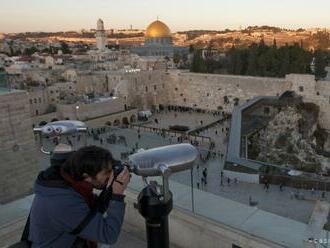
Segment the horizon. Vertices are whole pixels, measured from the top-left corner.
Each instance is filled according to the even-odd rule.
[[[320,28],[330,28],[330,19],[326,10],[330,9],[330,2],[325,3],[321,0],[308,1],[304,0],[293,0],[284,4],[279,1],[273,1],[251,0],[247,2],[240,0],[229,1],[205,0],[202,4],[195,0],[183,0],[179,2],[172,0],[165,1],[157,0],[142,0],[138,1],[124,0],[114,4],[106,0],[64,0],[52,1],[32,0],[27,2],[23,0],[4,1],[0,10],[0,33],[43,32],[56,32],[79,31],[83,29],[95,29],[97,19],[101,18],[105,24],[105,29],[129,29],[131,24],[134,29],[144,29],[157,18],[167,24],[173,33],[191,30],[210,30],[219,31],[227,29],[239,30],[251,26],[272,26],[290,30]]]
[[[9,34],[30,33],[55,33],[64,32],[62,33],[69,32],[78,32],[78,33],[84,30],[90,31],[91,30],[96,29],[96,27],[91,27],[89,28],[82,28],[74,30],[73,29],[61,30],[56,30],[52,31],[42,30],[28,31],[30,30],[15,32],[2,32],[0,31],[1,34]],[[284,30],[290,30],[295,31],[301,28],[302,29],[308,30],[319,29],[326,29],[326,30],[330,29],[330,25],[329,27],[299,27],[295,28],[281,27],[273,25],[249,25],[251,26],[242,27],[241,31],[249,27],[260,27],[265,26],[283,29]],[[239,28],[231,28],[233,29],[227,28],[223,28],[225,29],[217,29],[219,30],[213,29],[199,29],[181,30],[172,31],[170,32],[174,33],[184,32],[199,31],[222,32],[228,29],[232,31],[240,31]],[[106,32],[108,30],[131,30],[128,26],[127,28],[122,28],[118,27],[120,28],[105,28]],[[145,31],[147,27],[139,29],[140,28],[133,28],[135,27],[131,28],[137,30]]]

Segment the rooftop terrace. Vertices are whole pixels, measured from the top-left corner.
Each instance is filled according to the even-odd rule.
[[[320,238],[327,234],[322,231],[323,225],[327,218],[329,210],[330,195],[328,191],[320,203],[321,192],[304,190],[299,190],[299,194],[304,194],[304,199],[292,198],[292,194],[298,192],[294,189],[286,187],[281,192],[277,186],[271,186],[268,192],[264,190],[263,185],[257,184],[231,181],[229,185],[225,179],[222,186],[220,172],[223,168],[225,159],[217,154],[209,159],[197,162],[193,170],[192,177],[190,171],[178,173],[171,177],[170,187],[173,193],[175,206],[193,214],[250,234],[254,236],[263,238],[286,247],[300,248],[309,237]],[[176,134],[167,134],[163,136],[158,131],[150,132],[128,128],[124,129],[108,127],[96,137],[88,136],[88,144],[93,144],[110,149],[116,159],[121,159],[123,153],[130,153],[133,149],[142,148],[146,149],[178,142]],[[0,206],[0,226],[15,220],[15,216],[22,217],[26,216],[29,202],[33,198],[32,196],[16,207]],[[222,122],[201,133],[216,140],[221,139],[216,148],[221,153],[226,153],[226,134],[215,135],[215,131],[220,132],[228,127],[229,122]],[[205,120],[215,121],[212,114],[187,113],[188,118],[184,118],[174,124],[184,124],[199,127],[196,121]],[[159,118],[160,123],[171,124],[182,113],[178,113],[176,118],[172,112],[154,116],[151,119]],[[141,179],[134,176],[129,186],[131,192],[139,192],[143,186]],[[39,153],[40,168],[43,169],[49,166],[49,158]],[[78,135],[68,137],[75,147],[83,146],[83,139],[78,140]],[[126,142],[108,143],[107,139],[111,135],[125,138]],[[205,167],[208,171],[207,184],[203,186],[201,182],[202,171]],[[209,146],[201,143],[198,148],[204,156],[208,151]],[[250,195],[254,201],[258,202],[257,206],[249,206],[249,199]],[[47,141],[48,149],[53,146],[52,142]],[[62,142],[67,142],[67,137],[62,137]],[[139,240],[144,244],[143,240]]]

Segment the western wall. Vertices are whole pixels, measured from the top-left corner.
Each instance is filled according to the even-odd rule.
[[[228,75],[202,74],[177,71],[164,72],[160,71],[155,72],[142,72],[138,73],[117,75],[117,80],[110,79],[111,83],[110,88],[117,83],[121,96],[125,98],[126,103],[130,106],[142,109],[150,109],[153,105],[164,104],[183,106],[212,110],[221,110],[230,113],[235,105],[244,103],[244,102],[257,96],[279,96],[286,91],[294,91],[303,97],[304,101],[316,103],[320,108],[319,125],[330,132],[330,111],[328,110],[330,106],[330,83],[326,81],[315,81],[314,76],[310,75],[291,74],[286,76],[286,78],[277,78],[255,77]]]

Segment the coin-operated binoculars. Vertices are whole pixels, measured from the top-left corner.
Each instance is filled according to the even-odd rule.
[[[128,163],[129,170],[145,179],[151,176],[161,176],[163,185],[162,184],[161,190],[157,190],[158,185],[154,183],[150,183],[142,190],[138,196],[138,202],[136,205],[141,215],[145,218],[148,248],[169,248],[169,242],[168,216],[173,207],[173,203],[172,194],[169,189],[169,178],[171,174],[186,170],[191,169],[198,156],[198,152],[196,148],[189,144],[176,144],[152,149],[140,152],[129,156]]]
[[[33,129],[34,133],[39,135],[40,149],[42,153],[47,154],[51,154],[51,151],[47,151],[44,147],[43,141],[43,137],[61,138],[61,135],[72,135],[78,133],[82,133],[86,134],[87,130],[87,128],[86,124],[80,121],[62,120],[64,121],[59,121],[51,122],[41,127],[38,127]],[[87,143],[87,138],[85,134],[85,146]]]
[[[73,147],[71,145],[63,144],[57,144],[55,148],[51,150],[45,148],[43,143],[44,137],[52,138],[60,140],[62,135],[73,135],[79,133],[84,134],[84,144],[87,145],[87,137],[86,133],[87,131],[87,127],[85,123],[78,121],[65,120],[59,121],[51,122],[41,127],[34,128],[33,130],[35,134],[39,135],[39,144],[41,152],[45,154],[50,155],[50,162],[51,166],[59,165],[65,162],[67,158],[71,155],[73,151]]]

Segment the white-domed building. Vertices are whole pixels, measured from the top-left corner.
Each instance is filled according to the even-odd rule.
[[[171,57],[176,53],[183,54],[188,54],[188,47],[182,47],[173,45],[171,32],[166,24],[158,20],[156,20],[149,25],[146,30],[145,37],[145,41],[144,46],[140,47],[135,47],[130,50],[135,53],[142,56]]]

